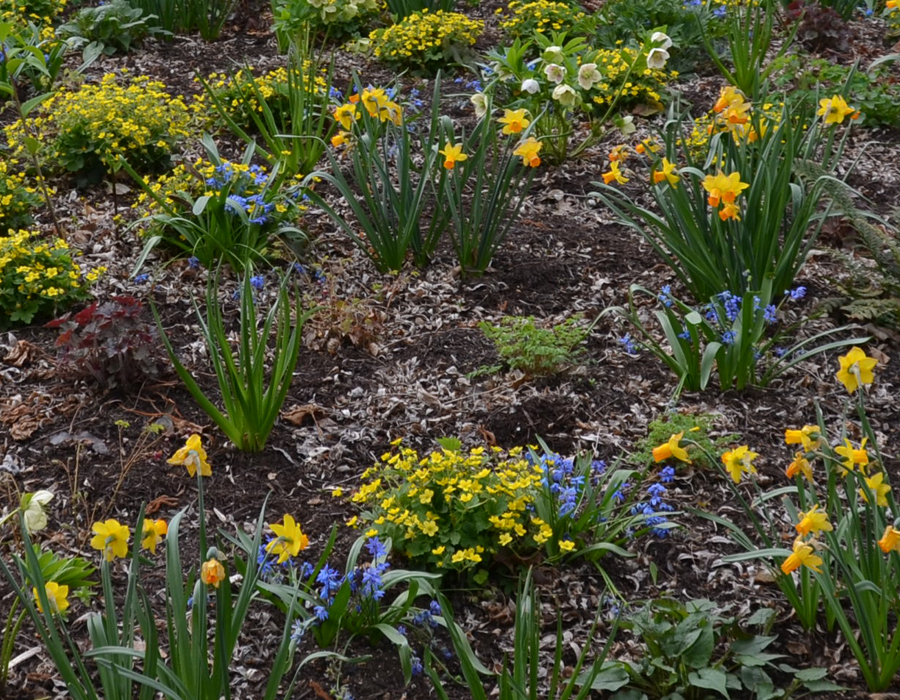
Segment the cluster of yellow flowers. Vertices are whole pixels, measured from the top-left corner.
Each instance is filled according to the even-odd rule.
[[[0,327],[16,322],[29,323],[34,317],[51,311],[67,303],[86,298],[88,286],[107,270],[104,266],[95,268],[82,277],[81,267],[74,261],[67,243],[61,239],[49,242],[41,240],[39,232],[20,230],[0,239]]]
[[[163,84],[144,76],[131,77],[125,85],[120,84],[120,77],[110,72],[104,76],[99,84],[87,84],[75,89],[63,89],[42,104],[39,116],[32,119],[47,147],[46,156],[74,173],[91,167],[98,161],[108,169],[121,157],[125,157],[136,168],[155,165],[166,159],[177,142],[190,136],[191,115],[181,96],[171,98]],[[15,157],[25,152],[25,126],[19,121],[6,128],[8,144]]]
[[[0,22],[8,22],[18,26],[35,25],[41,29],[41,38],[45,40],[53,38],[55,34],[53,24],[55,19],[65,8],[68,0],[0,0]]]
[[[29,183],[24,172],[15,169],[20,162],[14,159],[0,160],[0,234],[4,234],[10,230],[27,225],[31,222],[30,211],[39,205],[40,199],[37,189]]]
[[[512,0],[506,8],[498,8],[494,14],[507,14],[506,18],[500,21],[500,28],[504,30],[512,37],[525,37],[536,33],[541,34],[559,32],[571,33],[586,17],[585,13],[566,3],[547,0],[534,0],[530,2],[523,2],[519,0]]]
[[[336,148],[352,144],[353,136],[352,131],[353,125],[357,123],[360,117],[358,105],[362,105],[370,117],[377,119],[382,123],[390,122],[397,126],[401,126],[403,122],[403,107],[393,99],[394,93],[385,89],[369,86],[364,88],[361,94],[354,94],[350,96],[348,102],[336,108],[333,113],[333,117],[340,128],[337,134],[331,138],[332,145]]]
[[[275,115],[287,113],[290,107],[290,92],[292,84],[296,90],[304,79],[308,88],[320,95],[328,92],[327,71],[323,70],[314,73],[314,67],[310,61],[304,61],[302,72],[295,69],[290,77],[285,67],[280,67],[259,76],[253,75],[253,68],[240,69],[235,74],[213,73],[208,76],[207,83],[228,112],[240,124],[246,126],[252,124],[251,111],[263,112],[263,107],[258,100],[259,96]],[[205,94],[196,98],[201,104],[205,104]]]
[[[529,512],[528,507],[535,499],[541,487],[541,468],[525,459],[520,448],[511,449],[506,455],[500,448],[475,448],[466,453],[448,449],[437,450],[422,458],[412,449],[400,447],[398,451],[385,453],[379,462],[363,474],[363,484],[350,499],[366,509],[358,518],[354,517],[349,524],[354,525],[360,520],[370,526],[366,536],[383,535],[391,537],[395,547],[409,557],[439,567],[465,569],[480,563],[503,547],[516,547],[532,550],[547,541],[553,534],[550,526]],[[392,445],[401,446],[398,439]]]
[[[432,66],[444,60],[448,47],[462,47],[474,44],[485,28],[482,20],[473,20],[461,13],[438,11],[433,13],[425,9],[408,16],[396,24],[387,28],[374,30],[369,36],[373,52],[376,57],[391,63],[410,64],[426,67]]]
[[[601,49],[590,57],[592,62],[597,64],[597,69],[604,78],[592,87],[600,93],[591,98],[594,103],[600,106],[607,106],[621,93],[619,100],[622,106],[641,104],[662,108],[661,93],[665,84],[679,75],[677,71],[667,71],[660,69],[646,68],[641,71],[633,71],[626,82],[625,78],[638,55],[636,50],[626,47],[621,49]]]
[[[503,125],[501,133],[505,135],[518,134],[525,130],[531,122],[527,115],[527,110],[523,109],[515,110],[505,109],[503,116],[497,119],[498,123]],[[512,154],[523,158],[523,165],[527,167],[538,167],[541,162],[538,154],[542,145],[535,137],[529,137],[520,142]],[[443,167],[448,170],[453,170],[457,162],[463,162],[468,159],[468,155],[463,152],[463,145],[448,143],[438,152],[444,156]]]

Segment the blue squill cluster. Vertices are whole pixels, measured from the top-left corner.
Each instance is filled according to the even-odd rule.
[[[659,538],[666,538],[669,533],[669,529],[661,526],[669,521],[663,513],[673,511],[674,507],[664,501],[667,491],[666,487],[661,483],[654,483],[646,490],[647,500],[635,504],[631,510],[631,515],[644,515],[643,525],[650,528],[650,533]],[[671,481],[671,475],[661,475],[663,480]]]
[[[542,488],[551,495],[558,508],[557,515],[561,518],[571,515],[576,510],[586,483],[586,474],[575,474],[575,461],[571,458],[564,458],[553,452],[540,455],[538,463],[542,471],[541,480]],[[606,471],[606,464],[601,460],[594,460],[591,465],[591,475],[594,482]],[[533,458],[529,453],[528,460],[534,462]]]
[[[269,176],[260,166],[250,165],[247,171],[237,170],[231,162],[225,162],[215,167],[214,176],[206,179],[206,185],[221,191],[225,188],[229,187],[229,193],[225,208],[228,213],[237,214],[239,210],[245,212],[251,224],[264,225],[269,221],[269,216],[275,207],[274,203],[266,202],[263,192],[245,196],[249,188],[253,187],[265,189],[269,180]]]

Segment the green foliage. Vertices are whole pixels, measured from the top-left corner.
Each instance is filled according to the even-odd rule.
[[[109,56],[118,52],[127,53],[149,35],[160,34],[164,31],[148,23],[154,18],[144,16],[140,7],[134,7],[126,0],[113,0],[107,4],[82,8],[66,23],[57,28],[57,33],[61,38],[71,40],[69,44],[82,49],[85,62],[92,60],[100,55]]]
[[[536,323],[534,317],[504,317],[498,325],[488,321],[480,322],[479,327],[490,340],[494,342],[498,353],[510,370],[520,370],[531,376],[536,376],[553,374],[574,363],[579,355],[584,349],[581,345],[588,337],[593,326],[581,326],[581,318],[573,317],[559,324],[545,328],[539,327]]]
[[[278,161],[270,171],[251,163],[256,148],[251,142],[240,163],[221,159],[215,145],[207,135],[202,140],[209,159],[189,168],[182,165],[148,185],[126,162],[122,166],[146,191],[138,203],[147,202],[146,217],[136,223],[148,225],[144,248],[136,263],[134,275],[140,270],[152,250],[160,245],[180,250],[184,255],[196,257],[203,266],[212,267],[223,261],[239,272],[247,265],[259,264],[266,256],[274,239],[283,240],[297,250],[306,239],[306,235],[292,224],[300,217],[301,187],[297,181],[286,176]]]
[[[599,15],[603,21],[598,24],[594,40],[599,46],[614,49],[644,33],[648,27],[662,27],[672,40],[673,46],[668,49],[671,55],[670,67],[681,73],[695,70],[702,65],[708,65],[709,58],[696,48],[702,43],[704,34],[714,41],[720,39],[727,30],[726,5],[714,3],[685,3],[680,0],[612,0],[603,5]]]
[[[264,315],[258,311],[250,270],[244,273],[240,290],[238,344],[236,357],[228,336],[225,314],[222,310],[218,292],[220,270],[210,271],[206,297],[206,311],[202,313],[195,300],[194,305],[208,356],[211,360],[224,406],[224,413],[214,405],[179,359],[164,330],[155,303],[152,308],[166,349],[177,373],[199,405],[239,450],[256,453],[263,449],[278,417],[291,383],[300,352],[302,327],[314,310],[301,313],[298,296],[289,294],[290,280],[286,278],[280,284],[275,302]],[[274,348],[269,347],[274,336]],[[298,309],[295,317],[292,307]]]
[[[510,230],[517,220],[527,191],[534,177],[534,169],[523,164],[514,153],[518,140],[497,135],[499,131],[490,116],[492,110],[488,108],[486,116],[480,119],[470,134],[463,133],[457,138],[453,121],[445,116],[441,121],[444,150],[455,144],[462,146],[462,154],[467,156],[464,160],[451,164],[450,172],[442,180],[444,186],[438,197],[451,213],[449,229],[462,275],[480,275],[485,271]],[[520,135],[527,138],[529,129]]]
[[[831,211],[826,184],[839,182],[830,175],[839,160],[849,132],[836,124],[825,125],[802,104],[786,105],[779,119],[773,120],[744,100],[742,95],[726,88],[719,102],[726,103],[718,117],[724,124],[716,124],[705,162],[695,161],[690,147],[685,147],[681,119],[669,120],[664,131],[665,152],[650,153],[653,171],[662,172],[666,164],[660,161],[664,155],[671,166],[686,161],[687,165],[675,170],[676,182],[670,182],[664,177],[651,185],[650,192],[659,212],[642,207],[613,186],[598,183],[601,191],[593,193],[612,209],[622,223],[641,233],[699,302],[727,290],[738,296],[771,280],[772,299],[778,299],[788,290],[816,242],[823,223]],[[711,191],[719,191],[720,179],[727,176],[747,186],[735,192],[730,205]],[[821,163],[820,175],[806,177],[799,167],[806,161]],[[728,112],[737,112],[745,124],[728,122]]]
[[[880,692],[891,686],[900,666],[900,631],[895,622],[900,609],[900,544],[889,539],[890,529],[899,527],[897,502],[889,485],[884,458],[865,409],[865,391],[857,389],[855,410],[859,432],[864,438],[858,446],[850,441],[847,430],[854,401],[846,401],[844,413],[834,422],[840,429],[829,433],[821,408],[816,405],[817,423],[792,432],[799,434],[790,444],[802,445],[788,471],[793,477],[793,486],[772,489],[764,492],[756,480],[751,481],[755,497],[749,500],[731,480],[726,480],[753,528],[746,531],[732,519],[704,515],[727,529],[732,538],[746,552],[722,558],[725,563],[757,559],[765,560],[785,596],[806,629],[814,629],[821,620],[820,604],[826,605],[824,622],[828,629],[839,628],[871,692]],[[785,512],[796,530],[785,535]],[[785,549],[784,542],[794,539],[793,549]],[[774,510],[778,497],[784,512]],[[861,377],[858,366],[854,376]]]
[[[364,88],[357,80],[356,88],[361,97],[359,102],[342,105],[335,112],[335,119],[343,128],[332,140],[333,146],[349,145],[350,168],[344,168],[333,151],[328,152],[329,169],[312,172],[303,181],[308,187],[321,178],[336,187],[350,209],[351,216],[337,211],[311,188],[308,194],[310,200],[327,213],[333,221],[373,262],[383,272],[401,270],[411,249],[417,265],[424,266],[430,260],[449,221],[449,211],[437,199],[436,193],[442,190],[445,170],[438,166],[441,131],[439,127],[440,83],[440,78],[435,83],[431,114],[428,120],[419,120],[381,88]]]
[[[513,0],[504,8],[497,9],[496,13],[500,18],[500,28],[504,30],[511,39],[529,39],[535,34],[549,35],[562,33],[572,37],[588,37],[592,35],[598,24],[596,16],[586,14],[579,5],[549,0]]]
[[[205,41],[215,41],[220,35],[225,23],[235,7],[237,0],[128,0],[132,6],[141,10],[146,21],[170,34],[198,32]]]
[[[742,390],[751,386],[764,386],[802,360],[807,360],[820,353],[863,342],[868,338],[852,338],[815,345],[819,341],[847,329],[847,327],[824,331],[802,340],[789,349],[774,350],[779,342],[784,342],[797,325],[783,329],[775,327],[779,309],[791,296],[785,294],[777,307],[772,302],[772,285],[768,279],[760,291],[747,291],[741,298],[726,291],[711,297],[709,303],[699,308],[691,307],[667,292],[657,296],[636,284],[630,289],[628,319],[643,339],[642,345],[664,362],[679,379],[676,396],[684,389],[697,391],[706,389],[714,370],[722,390]],[[642,321],[634,302],[635,294],[657,297],[663,307],[654,314],[666,340],[659,341]]]
[[[456,5],[456,0],[386,0],[387,7],[391,15],[395,22],[403,19],[415,13],[429,12],[434,13],[441,11],[445,13],[451,13],[454,9]]]
[[[866,71],[857,70],[855,66],[845,66],[807,55],[790,54],[775,60],[778,74],[774,81],[775,88],[785,91],[789,100],[803,100],[815,105],[820,98],[840,94],[864,116],[864,124],[870,126],[895,126],[900,124],[900,86],[894,77],[890,65],[880,64]]]
[[[42,240],[39,233],[23,230],[0,238],[0,330],[16,325],[29,325],[33,320],[49,316],[74,303],[88,298],[90,286],[106,268],[98,268],[83,276],[79,265],[75,262],[73,253],[63,239],[51,240]]]
[[[571,668],[562,662],[565,647],[561,615],[557,614],[555,641],[551,664],[545,663],[550,659],[545,644],[542,628],[540,600],[535,592],[531,569],[520,580],[516,602],[514,639],[515,643],[512,657],[506,659],[500,673],[487,669],[476,657],[463,630],[455,623],[449,603],[443,596],[439,596],[444,618],[464,680],[473,700],[582,700],[590,699],[592,688],[603,680],[602,668],[618,631],[618,620],[614,621],[610,627],[606,643],[591,663],[587,660],[590,644],[585,644],[578,653],[570,674],[563,674]],[[432,657],[426,648],[425,669],[431,679],[439,700],[449,700],[442,681],[432,662]],[[600,630],[601,608],[598,612],[590,629],[588,638],[593,640]],[[497,684],[496,693],[486,691],[481,676],[488,676]]]
[[[721,435],[714,438],[710,435],[716,416],[709,414],[670,412],[648,424],[648,436],[638,441],[633,452],[627,457],[628,461],[635,464],[647,464],[653,461],[652,448],[667,442],[672,435],[683,432],[694,444],[686,445],[686,450],[693,463],[711,469],[717,468],[719,463],[718,457],[726,444],[737,441],[739,436],[732,434]]]
[[[642,648],[639,658],[633,661],[606,662],[607,682],[612,685],[614,670],[619,672],[619,688],[611,700],[662,700],[666,698],[682,698],[686,700],[705,700],[711,697],[730,697],[729,691],[745,692],[755,700],[790,697],[795,691],[822,692],[841,688],[824,680],[826,669],[808,669],[800,671],[778,661],[783,656],[767,650],[778,637],[767,634],[776,614],[773,609],[761,608],[745,624],[760,630],[761,634],[753,634],[744,630],[734,618],[723,616],[725,611],[709,600],[697,599],[684,604],[669,598],[651,601],[639,612],[622,620],[621,627],[633,633]],[[778,686],[780,679],[771,677],[773,673],[792,676],[788,686]]]
[[[0,41],[4,46],[4,60],[0,61],[0,104],[11,96],[13,83],[19,89],[31,87],[38,93],[50,90],[61,70],[68,45],[56,37],[52,30],[30,23],[24,26],[12,21],[8,21],[0,14]],[[10,17],[14,21],[18,17]],[[35,105],[40,104],[41,99]]]
[[[676,75],[663,69],[648,67],[647,60],[649,52],[660,48],[664,41],[647,40],[638,48],[595,49],[579,36],[568,41],[564,35],[555,33],[549,37],[538,33],[528,40],[515,39],[510,45],[489,51],[494,76],[485,87],[484,94],[477,93],[472,98],[479,116],[487,103],[505,110],[524,109],[534,124],[531,132],[542,142],[541,158],[556,164],[577,156],[603,137],[606,122],[618,111],[640,106],[643,111],[661,110],[665,83]],[[574,128],[581,122],[586,122],[584,130]]]
[[[409,15],[389,27],[373,30],[369,36],[370,44],[373,55],[388,64],[400,68],[411,68],[434,74],[449,63],[465,63],[469,53],[484,29],[484,21],[469,19],[465,14],[440,10],[433,12],[424,10]]]
[[[310,31],[314,33],[322,33],[335,38],[343,38],[357,34],[365,28],[378,12],[380,4],[375,0],[272,0],[273,15],[275,19],[275,30],[279,37],[279,45],[283,50],[287,48],[294,36]]]

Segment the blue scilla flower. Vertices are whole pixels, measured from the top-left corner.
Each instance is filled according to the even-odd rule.
[[[320,605],[316,605],[313,609],[314,614],[316,618],[320,621],[326,621],[329,617],[329,612],[327,608]]]
[[[771,304],[766,306],[764,312],[764,319],[767,323],[772,324],[777,323],[777,309],[775,305]]]
[[[691,340],[691,336],[690,331],[686,329],[681,333],[680,333],[676,336],[681,339],[689,341]]]
[[[341,91],[333,86],[331,86],[329,93],[330,97],[334,100],[339,101],[343,101],[343,95]]]
[[[290,640],[294,645],[299,645],[302,639],[303,635],[305,631],[305,627],[301,620],[297,620],[293,623],[292,630]]]
[[[661,292],[658,296],[659,301],[666,307],[671,307],[673,303],[671,296],[671,285],[663,285]]]
[[[713,15],[718,18],[723,18],[726,14],[726,9],[724,6],[720,6],[713,10]]]
[[[802,286],[799,286],[794,289],[784,293],[790,296],[791,300],[796,301],[802,299],[806,295],[807,291],[806,287]]]
[[[623,502],[626,498],[625,493],[630,487],[630,483],[624,482],[618,490],[614,492],[613,497],[616,501]]]
[[[741,299],[727,290],[717,295],[725,311],[726,317],[729,321],[733,321],[736,319],[740,309]]]
[[[257,560],[260,575],[264,580],[268,580],[274,573],[274,569],[273,558],[269,557],[266,544],[260,544]]]
[[[137,284],[141,284],[145,282],[149,279],[149,273],[143,273],[134,277],[133,282]]]
[[[733,345],[736,341],[737,337],[734,331],[729,330],[724,333],[721,338],[722,342],[726,345]]]
[[[383,589],[383,583],[379,567],[367,567],[363,573],[362,578],[363,587],[362,588],[362,593],[364,597],[379,600],[383,598],[385,593]]]
[[[365,546],[370,555],[375,559],[383,558],[387,557],[387,550],[384,544],[376,536],[368,539]]]
[[[421,661],[418,657],[412,657],[412,676],[418,676],[422,674],[424,670],[423,665]]]
[[[334,592],[339,589],[343,582],[343,578],[339,572],[335,569],[326,564],[319,572],[316,581],[322,585],[320,596],[324,599],[330,598]]]
[[[593,460],[591,464],[591,471],[596,474],[603,474],[606,470],[607,466],[605,461],[601,460]]]
[[[660,475],[660,481],[663,483],[669,483],[674,480],[675,476],[675,467],[667,466],[661,470]]]
[[[399,634],[403,636],[407,636],[407,630],[406,626],[401,624],[402,625],[398,625],[396,629]]]
[[[633,340],[630,333],[626,333],[623,337],[619,338],[618,341],[623,347],[625,352],[633,355],[638,353],[638,349]]]
[[[262,275],[251,276],[250,281],[251,287],[257,290],[263,289],[265,285],[265,277],[266,276]]]
[[[429,605],[429,611],[432,615],[437,616],[442,616],[442,608],[437,600],[432,600]]]
[[[188,258],[188,264],[189,268],[194,269],[199,269],[201,266],[200,260],[196,256],[192,256]]]

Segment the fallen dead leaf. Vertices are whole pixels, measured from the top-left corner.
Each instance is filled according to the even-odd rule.
[[[18,340],[12,348],[3,359],[3,361],[15,367],[21,368],[35,360],[41,352],[39,348],[30,342],[23,340]]]
[[[309,419],[316,424],[318,420],[328,416],[328,411],[324,408],[315,404],[306,404],[293,407],[289,410],[282,413],[282,418],[287,421],[297,426],[302,426],[304,422]]]

